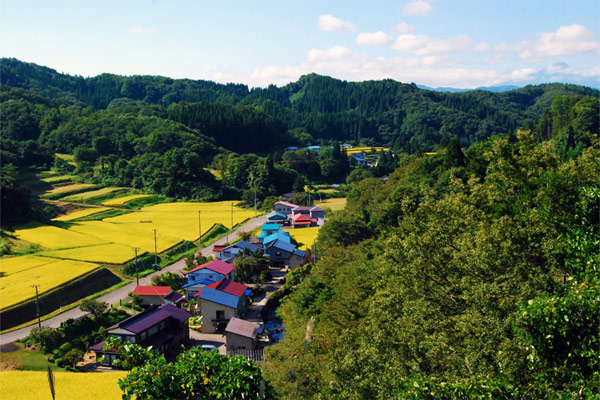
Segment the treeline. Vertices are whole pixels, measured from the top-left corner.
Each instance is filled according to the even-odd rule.
[[[290,292],[281,306],[286,330],[284,340],[266,350],[265,374],[283,399],[410,399],[499,398],[504,399],[593,398],[600,392],[599,354],[600,284],[597,264],[600,190],[599,177],[598,98],[566,97],[557,99],[545,116],[530,129],[481,142],[464,152],[455,140],[435,156],[407,157],[385,183],[370,177],[352,185],[345,211],[335,214],[320,231],[316,250],[319,262],[309,270],[296,272],[285,288]]]
[[[443,93],[420,89],[414,84],[406,84],[390,80],[358,82],[348,82],[314,74],[309,74],[286,86],[249,89],[246,85],[228,84],[151,76],[123,76],[104,74],[89,78],[60,74],[52,69],[4,57],[1,61],[0,83],[5,86],[28,89],[52,99],[58,99],[66,103],[103,109],[122,98],[166,108],[175,103],[203,103],[192,107],[177,107],[168,116],[217,139],[217,143],[233,151],[244,152],[262,141],[264,146],[277,146],[285,143],[306,145],[333,140],[364,145],[387,145],[396,151],[413,153],[434,150],[442,143],[456,137],[466,146],[497,134],[511,132],[528,121],[537,121],[545,112],[556,95],[574,94],[598,97],[598,91],[581,86],[558,84],[531,86],[503,93],[494,93],[482,90],[459,93]],[[297,133],[291,141],[285,137],[286,128]],[[237,133],[240,126],[246,127],[243,133]],[[241,107],[229,108],[224,105]]]

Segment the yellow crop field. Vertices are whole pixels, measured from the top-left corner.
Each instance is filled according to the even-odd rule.
[[[38,244],[43,247],[50,249],[58,249],[97,245],[106,243],[106,241],[87,235],[53,226],[34,223],[25,225],[15,229],[15,236],[19,239],[29,242]]]
[[[139,199],[139,198],[152,197],[152,195],[142,194],[137,194],[135,195],[130,195],[113,199],[104,202],[101,204],[108,206],[114,206],[123,205],[128,202],[132,200]]]
[[[353,147],[355,148],[346,149],[346,152],[349,156],[350,154],[365,153],[373,153],[373,149],[376,152],[386,151],[384,152],[390,151],[390,149],[385,147]]]
[[[65,182],[73,179],[75,177],[72,175],[59,175],[57,176],[52,176],[40,179],[42,181],[48,183]]]
[[[108,222],[104,221],[85,221],[74,223],[68,230],[96,237],[107,242],[112,242],[143,249],[143,251],[154,252],[154,238],[153,229],[147,224],[138,224],[134,225],[130,224]],[[157,229],[157,239],[156,243],[158,252],[162,252],[174,246],[178,243],[182,241],[182,239],[169,236],[164,234]]]
[[[88,208],[70,213],[66,215],[51,219],[54,221],[69,221],[85,217],[105,211],[112,209],[108,207],[95,207],[93,208]]]
[[[344,210],[346,203],[346,198],[330,198],[332,199],[327,199],[321,203],[320,203],[315,206],[319,207],[332,209],[330,210],[334,211]]]
[[[76,190],[88,188],[94,186],[93,184],[72,184],[70,185],[60,186],[45,192],[44,195],[52,195],[57,194],[64,193]]]
[[[126,263],[134,259],[135,255],[133,247],[122,244],[111,243],[92,246],[88,246],[68,249],[47,251],[38,254],[48,257],[69,260],[78,260],[96,263],[119,264]],[[138,256],[146,252],[144,251],[139,251]]]
[[[117,382],[128,374],[124,371],[114,372],[82,373],[72,372],[54,372],[56,399],[61,400],[69,399],[86,400],[116,400],[121,399],[121,391]],[[47,399],[52,397],[49,388],[47,371],[7,371],[0,373],[0,400],[32,400]]]
[[[315,239],[317,238],[320,227],[310,227],[308,228],[286,229],[287,232],[300,244],[299,248],[302,250],[310,249],[313,245]]]
[[[231,227],[231,201],[196,203],[189,202],[165,203],[145,207],[135,212],[106,219],[102,221],[129,225],[138,229],[157,229],[158,234],[162,234],[177,238],[193,241],[199,239],[199,220],[204,235],[215,223],[221,223],[227,227]],[[254,211],[242,209],[234,205],[233,210],[233,221],[234,225],[254,216]]]
[[[12,274],[28,270],[29,269],[38,267],[42,265],[51,263],[56,262],[56,260],[38,256],[32,255],[25,255],[27,256],[13,257],[4,257],[0,259],[0,270],[4,277]]]
[[[34,284],[40,285],[39,292],[44,293],[99,267],[94,264],[79,261],[65,260],[55,260],[51,262],[33,266],[34,260],[28,259],[29,268],[18,270],[14,265],[18,263],[21,257],[16,257],[10,260],[7,275],[0,277],[0,309],[3,309],[35,297],[35,290],[30,286]],[[3,273],[5,266],[5,259],[2,263]],[[37,257],[37,261],[41,262],[41,257]]]
[[[125,188],[117,187],[108,187],[100,189],[81,193],[80,193],[65,197],[60,200],[71,201],[79,201],[106,195],[116,191],[122,190]]]

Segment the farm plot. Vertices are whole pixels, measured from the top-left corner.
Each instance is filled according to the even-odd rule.
[[[56,187],[50,190],[45,192],[42,196],[46,196],[53,195],[70,192],[78,190],[84,189],[95,186],[96,185],[90,184],[70,184],[72,185],[67,185]]]
[[[105,219],[104,222],[117,223],[134,227],[139,229],[145,226],[149,229],[157,229],[158,234],[162,234],[188,241],[193,241],[199,239],[199,225],[201,225],[202,234],[206,233],[214,224],[221,223],[227,227],[231,227],[231,218],[232,202],[223,202],[197,203],[163,203],[145,207],[135,212]],[[254,212],[233,206],[233,221],[234,225],[254,216]]]
[[[115,243],[105,244],[67,249],[46,251],[38,254],[40,255],[53,258],[71,260],[78,260],[87,262],[113,264],[123,264],[133,260],[135,255],[133,246]],[[138,255],[145,253],[145,251],[140,251]]]
[[[138,194],[134,195],[130,195],[113,199],[103,202],[102,204],[106,206],[118,206],[123,205],[128,202],[137,199],[142,198],[151,197],[154,195],[141,194]]]
[[[121,399],[121,391],[117,382],[129,373],[124,371],[114,372],[92,373],[54,372],[56,399],[96,400],[97,399],[113,400]],[[11,400],[15,399],[26,400],[34,400],[50,398],[47,371],[7,371],[0,373],[0,384],[2,388],[0,395],[0,400]]]
[[[29,242],[38,244],[43,247],[54,250],[68,248],[106,244],[106,241],[90,236],[53,226],[34,223],[22,226],[22,227],[15,229],[15,236],[19,239]]]
[[[88,208],[71,213],[52,219],[54,221],[69,221],[85,217],[105,211],[112,209],[108,207],[95,207],[93,208]]]
[[[390,148],[382,147],[356,147],[352,148],[346,149],[346,152],[348,155],[360,153],[369,153],[385,151],[384,152],[390,151]]]
[[[61,199],[61,200],[66,201],[84,201],[96,197],[104,196],[111,193],[125,189],[120,187],[108,187],[100,189],[89,191],[68,196]]]
[[[104,221],[85,221],[74,223],[68,230],[96,237],[104,241],[117,243],[129,246],[130,248],[137,247],[149,252],[154,252],[154,236],[153,229],[146,224],[137,224],[140,226],[124,223],[117,223]],[[158,252],[162,252],[178,244],[182,239],[169,236],[164,234],[157,229],[157,238],[156,243]]]
[[[345,207],[347,201],[346,198],[330,198],[332,199],[327,199],[321,203],[320,203],[315,206],[319,207],[332,209],[330,210],[335,211],[343,210]]]
[[[305,250],[310,249],[313,245],[315,239],[317,238],[320,227],[310,227],[308,228],[286,229],[286,231],[298,242],[300,250]]]
[[[28,300],[35,297],[35,291],[31,286],[35,284],[39,285],[39,290],[40,294],[51,290],[86,273],[98,268],[98,265],[86,262],[67,260],[53,260],[48,258],[25,256],[23,257],[16,257],[2,260],[2,271],[4,275],[0,279],[0,310]],[[24,262],[27,268],[20,266],[21,258],[29,257]]]

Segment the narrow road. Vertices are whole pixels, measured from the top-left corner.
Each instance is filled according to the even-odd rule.
[[[128,293],[132,292],[136,286],[136,282],[133,282],[96,299],[98,301],[114,304],[120,300],[124,300],[128,298]],[[54,328],[59,327],[61,323],[71,318],[75,319],[86,314],[77,307],[41,322],[41,325]],[[139,280],[140,285],[150,285],[152,277],[167,272],[178,273],[182,271],[186,266],[184,258],[170,265]],[[26,337],[33,328],[38,326],[36,322],[31,325],[8,333],[0,335],[0,345],[14,341]],[[234,232],[229,234],[230,238],[234,239],[239,232],[246,232],[254,229],[262,225],[266,220],[266,216],[260,216],[249,221],[241,227],[235,229]],[[226,236],[212,243],[198,252],[205,256],[212,254],[213,245],[221,245],[226,243]]]

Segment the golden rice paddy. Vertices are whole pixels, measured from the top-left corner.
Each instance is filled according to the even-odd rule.
[[[80,201],[92,198],[106,195],[116,191],[122,190],[125,188],[117,187],[106,187],[101,189],[80,193],[65,197],[60,200],[65,201]]]
[[[50,190],[45,192],[43,195],[52,195],[69,192],[76,190],[78,190],[88,188],[94,186],[93,184],[73,184],[69,185],[59,186]]]
[[[327,199],[321,203],[320,203],[315,206],[319,207],[332,209],[330,210],[334,211],[344,210],[346,203],[346,198],[330,198],[332,199]]]
[[[69,221],[85,217],[105,211],[112,209],[108,207],[96,207],[94,208],[88,208],[70,213],[66,215],[51,219],[54,221]]]
[[[198,240],[200,226],[204,235],[214,224],[220,223],[227,227],[231,227],[232,211],[232,202],[227,200],[222,202],[198,203],[187,202],[165,203],[145,207],[135,212],[105,219],[104,222],[117,223],[137,229],[157,229],[158,234],[166,235],[184,240],[193,241]],[[244,209],[233,205],[233,226],[247,219],[254,217],[254,211]]]
[[[106,241],[87,235],[53,226],[40,224],[36,223],[32,223],[15,229],[15,236],[19,239],[29,242],[38,244],[43,247],[54,250],[59,249],[106,244]]]
[[[384,152],[390,151],[390,148],[382,147],[356,147],[352,148],[346,149],[346,152],[348,155],[360,153],[369,153],[385,151]]]
[[[116,206],[123,205],[128,202],[136,199],[148,197],[152,197],[152,195],[142,194],[137,194],[135,195],[130,195],[122,197],[117,198],[103,202],[102,204],[108,206]]]
[[[69,260],[77,260],[94,263],[123,264],[128,262],[134,259],[135,255],[133,247],[127,245],[114,243],[105,244],[67,249],[46,251],[38,254],[48,257]],[[138,256],[146,252],[142,249],[138,254]]]
[[[301,250],[307,250],[312,248],[315,239],[317,238],[320,227],[311,227],[307,228],[285,229],[298,243]]]
[[[0,270],[4,273],[0,280],[0,310],[28,300],[35,297],[35,291],[31,285],[40,285],[38,289],[40,294],[51,290],[63,284],[99,267],[95,264],[78,261],[66,260],[54,260],[49,258],[33,256],[22,256],[24,257],[2,258]]]
[[[56,399],[101,400],[121,399],[122,393],[116,381],[125,377],[128,372],[120,371],[118,372],[84,373],[64,372],[54,372]],[[0,400],[35,400],[51,398],[47,375],[47,371],[8,371],[0,373]]]

